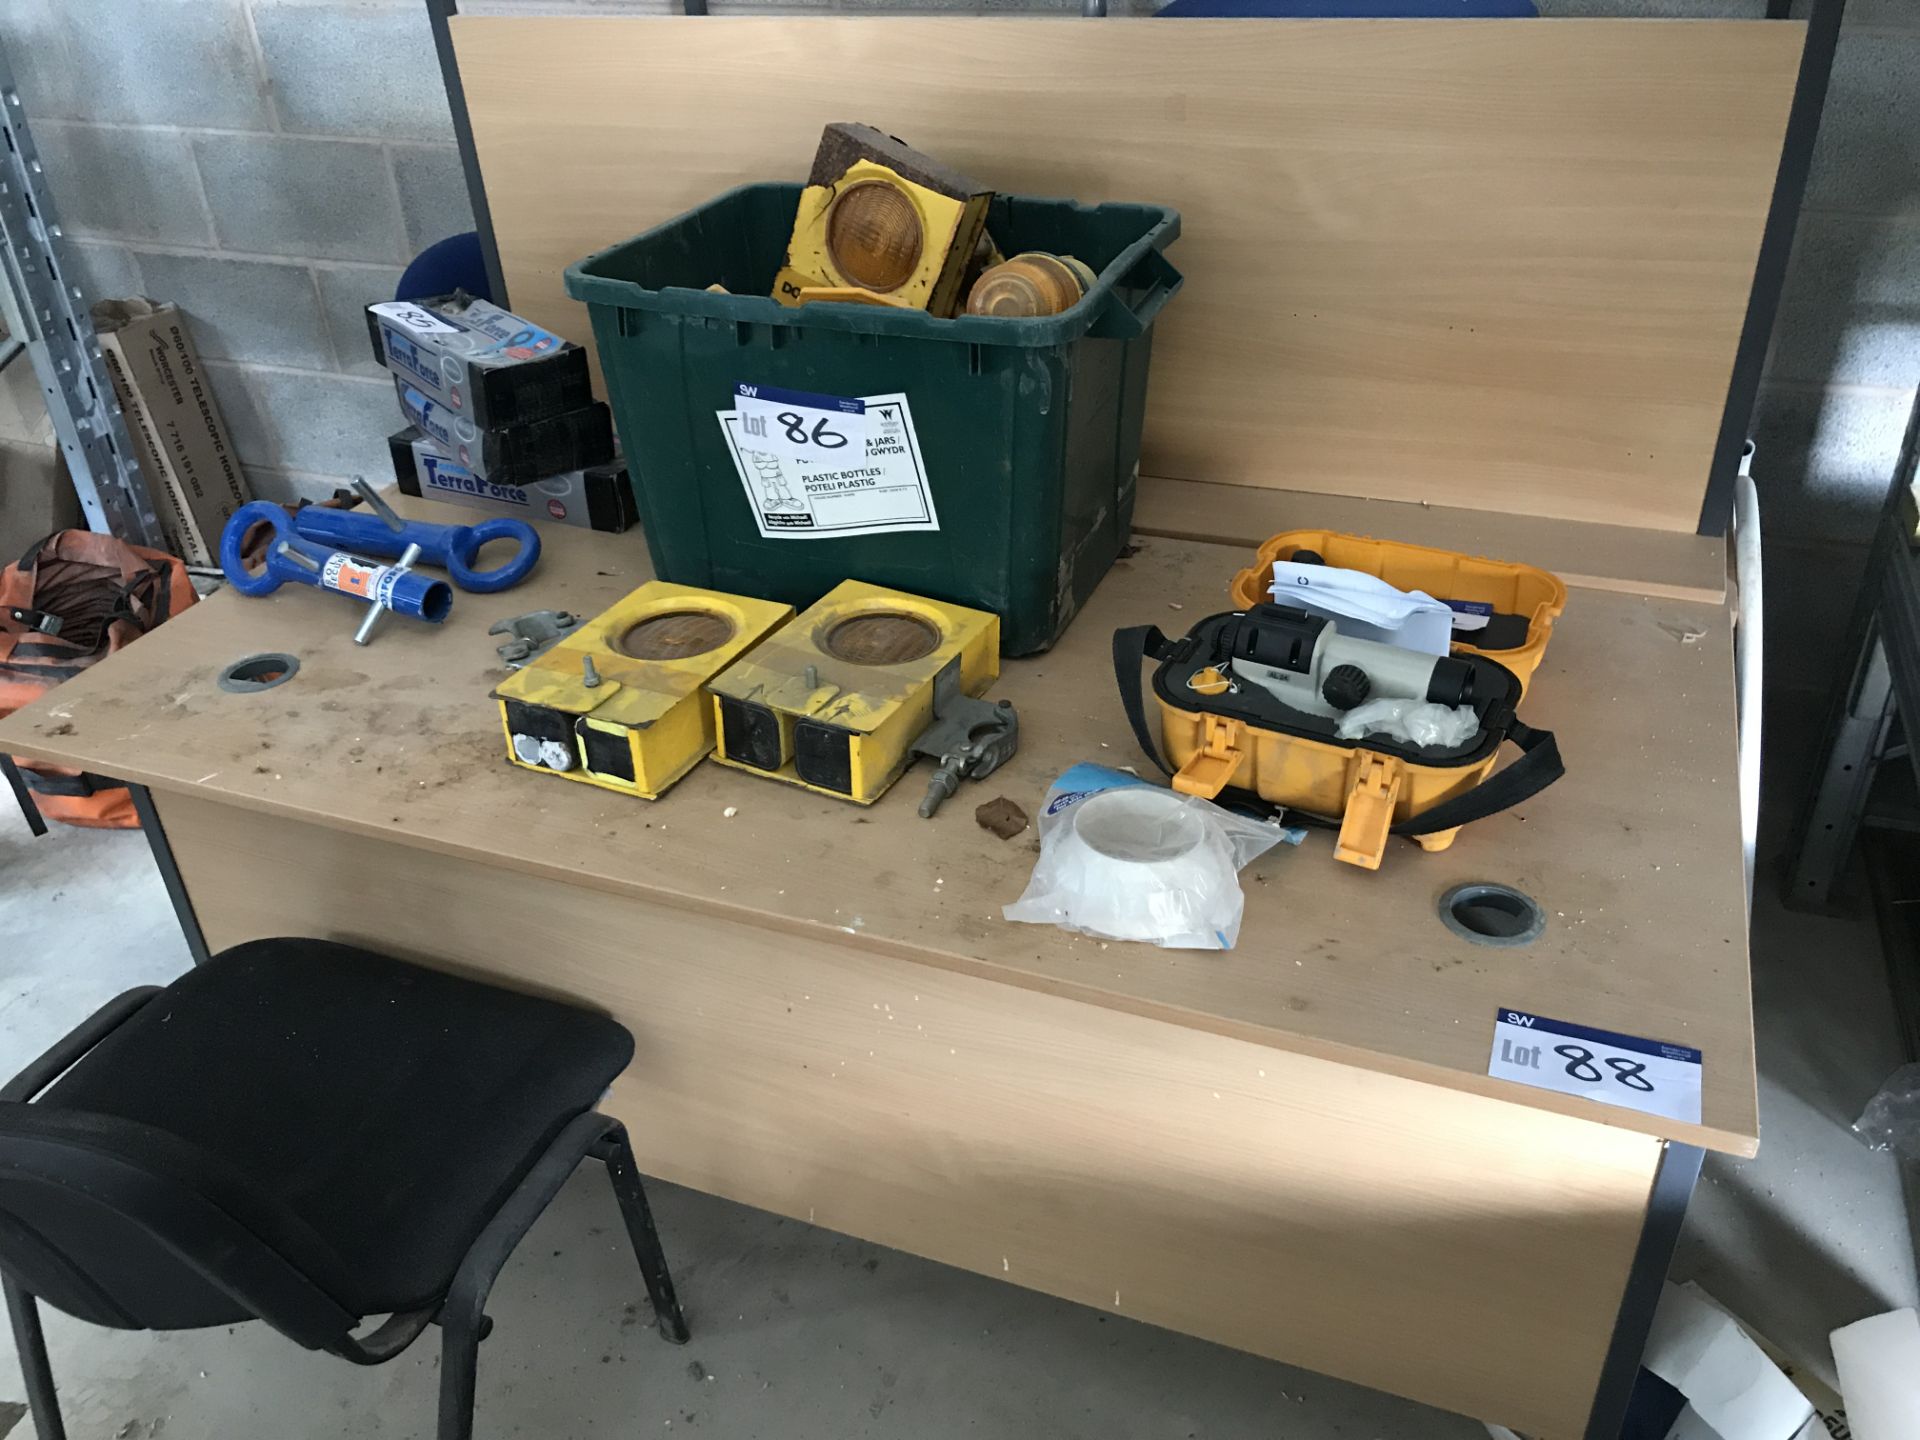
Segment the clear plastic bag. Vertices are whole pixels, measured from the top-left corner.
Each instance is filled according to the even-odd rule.
[[[1237,872],[1254,858],[1282,840],[1297,844],[1304,832],[1236,815],[1213,803],[1156,786],[1127,773],[1083,763],[1068,770],[1050,786],[1039,822],[1040,855],[1023,896],[1002,912],[1009,921],[1049,924],[1102,938],[1143,941],[1170,948],[1229,949],[1237,937],[1245,902]]]
[[[1876,1150],[1890,1150],[1908,1160],[1920,1161],[1920,1063],[1910,1063],[1895,1070],[1878,1092],[1870,1099],[1852,1128],[1869,1147]]]
[[[1352,740],[1379,733],[1425,748],[1434,746],[1457,747],[1465,744],[1480,732],[1480,723],[1472,706],[1445,706],[1434,703],[1407,699],[1379,699],[1366,702],[1345,713],[1337,727],[1339,738]]]

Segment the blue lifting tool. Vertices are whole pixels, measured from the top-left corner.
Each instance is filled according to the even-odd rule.
[[[445,569],[455,585],[470,593],[494,593],[514,586],[526,577],[540,558],[541,544],[538,532],[528,522],[508,517],[490,518],[473,525],[449,525],[403,520],[362,480],[354,485],[374,513],[315,506],[305,507],[294,516],[293,524],[300,537],[354,553],[397,558],[410,546],[418,545],[420,561]],[[482,547],[495,539],[517,541],[515,553],[504,563],[483,571],[474,567]]]
[[[366,645],[383,611],[392,611],[438,625],[453,607],[448,583],[415,573],[412,567],[421,559],[444,566],[464,589],[487,594],[519,583],[538,560],[541,545],[536,531],[523,521],[503,517],[464,527],[405,521],[361,478],[352,485],[373,513],[357,513],[310,505],[290,517],[284,506],[254,501],[232,515],[222,535],[221,564],[227,579],[242,595],[266,596],[288,582],[307,584],[364,600],[369,608],[353,639]],[[241,553],[248,533],[262,523],[274,531],[262,570],[248,571]],[[509,562],[483,571],[472,568],[482,546],[494,539],[514,539],[519,545]],[[394,565],[382,565],[360,558],[361,553],[394,558]]]
[[[284,506],[258,500],[241,507],[226,523],[221,541],[221,566],[226,579],[241,594],[263,598],[290,582],[330,590],[367,602],[368,610],[354,637],[356,644],[368,644],[381,613],[390,610],[435,624],[445,621],[452,608],[452,591],[447,582],[411,572],[422,551],[417,544],[407,545],[394,565],[383,565],[301,538]],[[262,523],[272,531],[264,565],[257,571],[248,570],[242,551],[249,532]]]

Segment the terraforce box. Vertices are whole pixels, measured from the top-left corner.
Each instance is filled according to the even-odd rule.
[[[638,520],[636,506],[625,468],[617,462],[570,471],[521,485],[489,482],[438,451],[420,431],[410,427],[388,438],[399,489],[409,495],[449,501],[493,514],[551,521],[613,533],[623,532]]]
[[[588,406],[592,400],[586,353],[581,348],[490,303],[459,293],[415,302],[381,302],[367,306],[367,322],[376,360],[423,395],[486,430],[516,425]]]

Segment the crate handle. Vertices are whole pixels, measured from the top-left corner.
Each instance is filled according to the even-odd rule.
[[[1181,274],[1159,249],[1148,247],[1116,283],[1109,305],[1088,332],[1096,338],[1128,340],[1144,335],[1161,309],[1184,282]],[[1146,289],[1137,302],[1130,304],[1117,293],[1121,286]]]

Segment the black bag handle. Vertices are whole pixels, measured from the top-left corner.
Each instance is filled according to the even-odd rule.
[[[57,538],[61,531],[57,530],[47,534],[31,546],[16,563],[14,568],[30,575],[36,573],[41,552]]]
[[[1425,835],[1462,826],[1507,810],[1541,792],[1564,775],[1564,766],[1553,732],[1532,728],[1514,718],[1503,736],[1522,751],[1520,758],[1470,790],[1391,827],[1390,834],[1409,836]],[[1164,660],[1175,647],[1158,627],[1150,625],[1120,629],[1113,636],[1114,671],[1125,711],[1139,746],[1164,774],[1174,773],[1162,757],[1146,716],[1140,668],[1145,659]]]
[[[17,767],[22,782],[27,789],[48,797],[85,798],[107,790],[125,788],[123,783],[96,774],[85,772],[72,776],[52,775],[38,771],[24,763]]]

